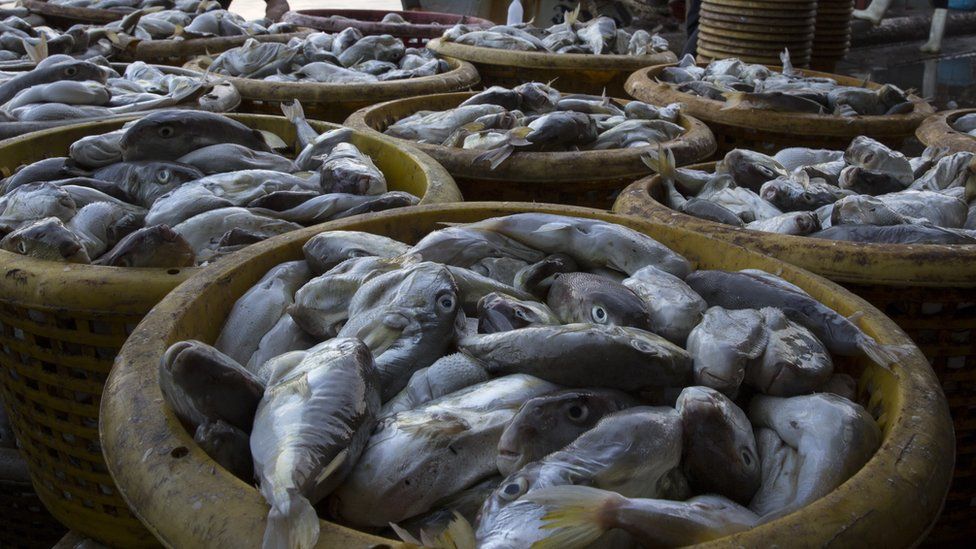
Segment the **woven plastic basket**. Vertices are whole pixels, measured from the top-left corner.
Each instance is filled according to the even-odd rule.
[[[916,132],[916,136],[924,145],[929,146],[947,147],[952,152],[961,152],[966,151],[976,153],[976,137],[971,136],[953,129],[951,125],[958,118],[963,115],[976,113],[976,109],[961,109],[950,111],[940,112],[929,117],[921,124]]]
[[[401,98],[440,93],[470,90],[480,83],[478,71],[469,63],[453,59],[446,59],[452,68],[447,72],[431,76],[383,82],[344,84],[310,83],[304,82],[270,82],[262,80],[220,76],[235,85],[242,97],[242,103],[238,110],[246,112],[281,114],[281,103],[290,103],[297,98],[301,102],[307,117],[325,121],[340,123],[357,110],[374,104]],[[206,71],[207,65],[199,58],[186,64],[185,68],[201,72]]]
[[[109,467],[126,500],[164,545],[175,547],[252,547],[261,541],[269,508],[257,490],[215,464],[195,443],[163,401],[158,384],[158,361],[169,344],[189,338],[213,342],[234,302],[273,265],[302,257],[301,246],[312,236],[326,230],[361,230],[413,242],[447,222],[468,222],[511,213],[535,211],[611,220],[644,232],[693,260],[700,268],[733,270],[754,267],[778,273],[844,315],[863,312],[862,329],[884,344],[912,344],[894,323],[861,299],[829,281],[785,263],[678,227],[607,214],[596,210],[541,204],[509,203],[463,203],[365,215],[314,227],[260,243],[182,285],[148,315],[126,344],[107,385],[101,419],[102,439]],[[754,529],[704,545],[711,547],[738,546],[745,547],[906,546],[921,537],[938,513],[952,472],[953,438],[945,400],[923,356],[916,349],[889,371],[863,360],[840,367],[860,376],[860,398],[882,427],[884,439],[880,449],[861,470],[833,492],[798,511]],[[323,521],[318,548],[402,546],[398,543]]]
[[[620,190],[649,171],[640,158],[647,150],[639,148],[593,151],[563,152],[517,152],[493,170],[474,160],[482,152],[396,139],[401,143],[413,145],[432,156],[450,172],[468,200],[537,201],[609,209]],[[361,109],[346,120],[346,125],[378,136],[391,124],[420,110],[446,110],[456,107],[474,93],[453,93],[401,99]],[[709,158],[715,152],[715,142],[711,132],[703,123],[689,116],[683,116],[679,121],[686,131],[682,136],[661,145],[672,150],[678,164],[684,165]]]
[[[510,87],[529,81],[554,82],[555,87],[567,92],[601,94],[605,92],[608,96],[626,97],[624,85],[632,71],[651,65],[676,62],[677,58],[671,51],[643,56],[568,54],[559,54],[535,52],[520,52],[471,46],[444,41],[439,38],[430,41],[427,46],[441,55],[471,62],[477,69],[485,86],[498,85]]]
[[[388,34],[402,39],[406,47],[422,47],[431,39],[439,37],[448,29],[457,24],[486,28],[495,25],[491,21],[471,16],[443,13],[416,11],[398,11],[347,9],[316,9],[289,11],[282,17],[283,21],[326,32],[335,33],[351,27],[359,29],[364,35],[375,35]],[[381,20],[389,13],[396,13],[410,24],[385,23]]]
[[[0,279],[0,384],[12,424],[40,498],[55,517],[76,532],[112,546],[133,547],[152,542],[152,538],[126,507],[106,470],[98,438],[98,412],[103,386],[118,350],[137,323],[167,293],[198,269],[129,269],[48,262],[0,251],[4,271]],[[422,203],[454,202],[462,199],[450,175],[427,155],[387,139],[358,134],[351,140],[383,170],[392,189],[407,191],[422,197]],[[66,153],[70,144],[81,137],[119,129],[125,119],[75,125],[14,138],[0,145],[0,165],[5,175],[20,164]],[[254,115],[230,115],[252,127],[273,132],[289,143],[295,140],[294,128],[285,118]],[[318,131],[334,129],[335,125],[311,122]]]
[[[916,343],[928,359],[946,395],[954,423],[957,446],[954,480],[945,505],[945,510],[931,537],[931,542],[958,543],[976,536],[976,481],[972,475],[976,470],[976,246],[864,244],[758,232],[707,221],[677,212],[663,205],[664,188],[657,175],[636,182],[621,193],[614,207],[614,212],[681,227],[789,262],[834,281],[868,301],[899,325]],[[704,170],[714,170],[714,162],[691,167]]]
[[[925,118],[934,112],[933,108],[915,96],[910,97],[919,101],[911,113],[899,115],[864,116],[848,117],[802,113],[759,111],[748,109],[724,109],[724,102],[679,92],[667,84],[658,82],[657,78],[668,65],[660,65],[639,70],[631,75],[626,84],[628,93],[637,99],[657,104],[675,102],[684,102],[687,113],[705,122],[715,134],[720,154],[736,148],[746,148],[763,152],[774,152],[789,147],[802,147],[844,149],[855,136],[866,135],[897,149],[912,135]],[[797,69],[805,75],[832,78],[842,85],[861,86],[865,82],[854,78],[828,73]],[[874,89],[881,85],[868,81],[867,87]],[[779,71],[781,67],[769,65],[771,69]]]
[[[34,549],[49,549],[67,530],[52,517],[39,500],[31,483],[26,464],[16,449],[0,448],[0,525],[0,547],[9,548],[20,547]]]

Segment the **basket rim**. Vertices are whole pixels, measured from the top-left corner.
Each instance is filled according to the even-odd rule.
[[[966,108],[940,112],[926,118],[916,131],[916,136],[925,146],[948,146],[951,152],[971,152],[976,153],[976,138],[954,129],[952,125],[959,116],[976,113],[976,108]]]
[[[738,109],[722,110],[726,103],[677,91],[665,83],[656,81],[656,76],[666,68],[676,66],[675,62],[643,68],[633,73],[626,82],[625,89],[634,97],[648,102],[675,101],[685,103],[689,113],[705,121],[752,129],[788,133],[801,131],[831,136],[895,134],[911,135],[922,121],[936,111],[928,103],[916,102],[912,113],[897,115],[861,115],[853,117],[844,117],[828,114],[797,113],[765,111],[757,118],[752,110]],[[806,76],[833,78],[839,82],[854,85],[866,84],[869,89],[878,89],[882,84],[865,81],[842,75],[805,69],[795,69]],[[764,65],[772,70],[782,71],[782,66]],[[923,100],[913,94],[908,97],[915,102]],[[696,66],[705,67],[709,63],[699,62]]]
[[[893,286],[904,285],[940,287],[976,287],[976,245],[886,244],[839,241],[756,231],[702,219],[678,212],[657,201],[652,191],[661,184],[660,176],[655,174],[634,182],[623,190],[612,208],[615,213],[668,221],[753,250],[779,258],[832,280],[853,283]],[[689,169],[713,171],[717,161],[688,165]]]
[[[351,115],[343,124],[374,135],[383,135],[403,144],[412,145],[427,153],[455,175],[486,180],[565,181],[616,178],[627,176],[642,176],[649,171],[640,158],[656,147],[577,151],[547,152],[516,152],[494,170],[474,161],[483,151],[454,148],[436,144],[429,144],[388,136],[379,129],[380,123],[391,111],[395,112],[401,107],[407,108],[399,119],[431,106],[432,101],[437,108],[453,108],[478,92],[456,92],[398,99],[362,108]],[[660,144],[691,162],[690,157],[701,159],[710,157],[717,148],[714,136],[706,124],[695,118],[682,113],[679,122],[686,130],[678,137]],[[624,105],[632,99],[612,98]]]
[[[156,62],[160,60],[175,58],[183,58],[210,53],[220,53],[229,49],[243,45],[248,39],[253,39],[259,42],[272,42],[285,43],[294,38],[300,38],[312,33],[312,29],[300,29],[295,32],[273,34],[224,36],[205,38],[196,38],[181,40],[170,39],[137,41],[127,46],[125,50],[116,55],[115,59],[128,62],[135,61]]]
[[[225,520],[227,505],[233,505],[240,528],[209,529],[206,534],[220,537],[205,540],[216,544],[244,545],[250,536],[260,539],[268,507],[257,490],[214,464],[164,405],[158,384],[158,358],[172,340],[199,334],[203,320],[193,317],[187,330],[178,327],[187,321],[187,308],[209,292],[220,292],[235,278],[242,287],[259,278],[254,272],[237,277],[251,262],[270,265],[300,257],[301,245],[311,236],[327,230],[362,230],[379,232],[425,214],[446,220],[472,219],[523,212],[544,212],[609,220],[638,229],[646,227],[684,245],[727,247],[728,254],[710,261],[766,268],[809,290],[843,315],[863,312],[861,328],[884,344],[907,345],[905,358],[888,371],[869,365],[860,379],[861,387],[877,387],[869,407],[879,405],[882,391],[888,404],[881,416],[884,435],[881,447],[858,472],[829,494],[792,513],[742,533],[715,540],[702,547],[770,545],[770,538],[789,544],[800,532],[814,539],[836,541],[839,536],[864,536],[857,523],[868,513],[883,513],[887,518],[868,521],[888,534],[892,524],[903,524],[907,506],[915,511],[911,536],[923,534],[917,518],[934,521],[949,486],[954,458],[954,439],[948,407],[936,376],[919,350],[896,324],[867,302],[827,279],[783,262],[682,228],[583,208],[534,203],[474,202],[368,214],[322,225],[264,241],[182,284],[150,312],[125,344],[108,381],[100,415],[100,438],[110,472],[126,502],[163,544],[176,547],[187,540],[188,529],[180,519]],[[358,544],[392,543],[384,539],[321,520],[320,547],[342,542]],[[189,514],[174,518],[174,510],[192,509]],[[181,479],[177,484],[166,484],[166,478]]]
[[[430,76],[400,80],[365,83],[348,83],[344,84],[309,82],[268,82],[261,80],[215,74],[215,76],[233,83],[243,98],[272,101],[290,101],[297,98],[302,101],[327,102],[364,101],[382,101],[408,95],[421,95],[433,92],[452,91],[475,87],[481,80],[477,70],[471,63],[453,58],[443,57],[451,67],[450,71]],[[200,74],[206,71],[199,63],[200,59],[193,59],[184,64],[183,68]]]
[[[475,63],[527,68],[577,70],[610,71],[632,71],[646,66],[677,61],[677,56],[670,51],[641,56],[618,55],[560,54],[541,52],[520,52],[459,44],[452,42],[445,42],[440,38],[434,38],[426,46],[442,56],[452,57]]]
[[[131,268],[81,264],[71,264],[34,258],[0,250],[0,261],[3,265],[0,287],[1,300],[40,310],[46,308],[38,305],[38,294],[55,292],[64,301],[52,300],[48,310],[108,310],[140,315],[145,314],[146,303],[153,304],[180,282],[206,267],[157,268]],[[385,136],[377,136],[353,129],[360,138],[380,144],[389,149],[397,149],[422,169],[429,187],[427,192],[421,199],[421,205],[436,200],[453,202],[462,200],[451,175],[431,157],[415,147],[404,146]],[[87,127],[93,133],[121,127],[125,122],[143,117],[139,114],[104,120],[83,122],[40,131],[0,142],[0,155],[10,148],[24,143],[41,142],[48,136],[67,131],[76,131]],[[246,124],[285,120],[282,116],[240,113],[229,113],[223,115]],[[137,302],[132,295],[120,296],[108,291],[90,292],[79,291],[79,288],[123,288],[141,288],[145,296]],[[339,124],[310,120],[309,124],[319,132],[342,128]]]
[[[372,34],[388,34],[399,37],[418,38],[435,38],[456,24],[465,24],[485,28],[494,26],[493,21],[473,16],[448,13],[425,11],[380,10],[359,9],[302,9],[287,11],[282,17],[282,21],[289,22],[302,26],[327,32],[336,32],[351,26],[365,30]],[[393,12],[407,20],[409,24],[387,23],[381,22],[382,17]],[[357,23],[350,25],[328,20],[332,16],[344,17]],[[424,18],[433,19],[433,21],[422,23],[415,23],[411,20]],[[370,19],[359,19],[364,16]]]

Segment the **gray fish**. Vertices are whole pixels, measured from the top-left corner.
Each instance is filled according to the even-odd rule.
[[[628,278],[622,281],[622,285],[632,290],[643,302],[650,319],[649,330],[662,336],[674,343],[684,346],[687,339],[693,328],[699,324],[707,307],[703,299],[679,278],[653,266],[647,266],[635,272]]]
[[[252,482],[254,475],[253,461],[251,456],[249,444],[249,434],[219,419],[214,422],[206,422],[199,425],[194,434],[194,441],[215,461],[224,468],[240,479],[246,482]]]
[[[369,439],[380,404],[378,380],[369,349],[359,340],[339,338],[323,343],[309,350],[303,360],[292,368],[282,368],[275,371],[257,409],[250,444],[261,492],[271,506],[264,538],[264,546],[289,547],[313,547],[319,535],[319,520],[313,507],[343,482],[355,466]]]
[[[791,93],[780,91],[754,92],[731,91],[723,94],[726,99],[726,104],[721,110],[734,109],[753,109],[759,111],[788,112],[794,112],[814,114],[824,114],[824,106],[817,102]]]
[[[195,252],[188,242],[171,228],[165,225],[155,225],[140,229],[126,236],[107,252],[94,262],[98,265],[135,268],[171,268],[193,266],[196,260]]]
[[[311,279],[311,273],[305,261],[292,261],[282,263],[272,268],[253,286],[246,291],[236,302],[224,322],[223,327],[214,345],[218,349],[240,363],[245,364],[257,349],[262,337],[271,330],[288,307],[292,305],[296,291]]]
[[[858,194],[877,195],[902,191],[908,187],[890,173],[875,171],[857,166],[849,166],[842,170],[839,180],[839,186],[843,189],[851,190]]]
[[[772,218],[752,222],[745,225],[745,228],[756,231],[769,232],[788,235],[803,236],[813,233],[821,229],[819,218],[814,212],[804,211],[798,212],[788,212]]]
[[[261,151],[257,151],[242,145],[231,143],[224,143],[207,146],[191,152],[179,158],[177,162],[195,167],[205,175],[227,172],[247,170],[269,170],[292,173],[299,170],[292,161],[282,156],[272,153]]]
[[[914,174],[910,162],[902,153],[892,150],[880,142],[865,136],[858,136],[851,143],[845,152],[844,159],[849,165],[859,167],[872,172],[886,174],[901,184],[901,189],[914,182]]]
[[[718,494],[744,505],[748,504],[761,484],[761,465],[752,426],[745,413],[722,393],[707,387],[688,387],[683,390],[677,399],[676,408],[681,417],[684,435],[683,450],[683,470],[694,493]]]
[[[542,303],[531,301],[520,300],[500,293],[493,292],[482,297],[478,304],[478,318],[477,333],[486,334],[507,331],[540,324],[555,325],[560,323],[555,313]]]
[[[914,220],[908,218],[895,211],[879,199],[868,195],[853,195],[841,199],[833,204],[830,218],[831,226],[846,225],[876,225],[881,226],[907,224],[911,224]]]
[[[503,377],[468,387],[429,402],[417,409],[403,411],[380,420],[352,473],[333,495],[329,506],[333,516],[359,526],[384,526],[427,511],[438,501],[457,492],[494,473],[498,439],[520,405],[530,398],[558,389],[556,385],[525,375]],[[430,470],[437,470],[439,475],[429,475]]]
[[[882,434],[876,422],[860,405],[832,394],[822,393],[813,395],[782,398],[761,395],[754,397],[750,404],[749,417],[756,427],[773,429],[784,442],[797,450],[796,470],[793,479],[793,494],[778,508],[763,508],[766,515],[781,516],[810,503],[835,489],[861,468],[880,446]],[[752,508],[758,512],[757,505],[753,501]]]
[[[898,346],[880,344],[845,317],[821,303],[793,285],[768,273],[756,272],[731,272],[700,270],[688,276],[685,281],[712,306],[719,306],[729,309],[750,309],[758,307],[774,307],[782,310],[789,319],[811,330],[832,353],[844,356],[857,356],[863,353],[876,363],[884,367],[897,361],[901,350]]]
[[[833,203],[852,192],[827,183],[825,179],[811,177],[806,171],[798,171],[788,176],[774,179],[762,184],[759,193],[760,197],[768,201],[783,212],[812,211],[825,205]]]
[[[598,130],[594,119],[585,114],[571,111],[556,111],[544,115],[529,123],[528,128],[532,131],[525,135],[525,139],[533,144],[545,146],[552,145],[584,145],[594,142],[598,137]]]
[[[646,309],[644,301],[631,289],[622,284],[600,276],[587,273],[564,273],[556,276],[548,294],[547,303],[549,307],[564,324],[579,323],[590,323],[611,326],[629,326],[646,330],[651,330],[651,319]]]
[[[150,208],[158,198],[185,183],[203,177],[202,173],[194,167],[176,162],[151,160],[144,161],[129,161],[112,164],[96,170],[91,174],[93,178],[118,184],[135,203],[146,208]]]
[[[365,36],[338,54],[338,59],[343,66],[350,67],[367,60],[396,61],[403,57],[405,48],[403,41],[395,36],[388,35],[381,35]]]
[[[121,140],[126,128],[98,135],[86,136],[73,142],[69,149],[69,157],[80,165],[92,169],[104,167],[115,163],[122,162],[122,153]]]
[[[471,104],[447,111],[426,113],[419,116],[415,115],[397,121],[386,128],[384,133],[393,137],[426,143],[442,143],[457,129],[485,115],[502,113],[506,110],[499,105],[489,104]]]
[[[55,217],[62,221],[67,221],[77,213],[77,205],[68,192],[58,186],[45,182],[24,184],[0,197],[0,234],[8,232],[26,223],[49,217]]]
[[[384,175],[376,166],[369,157],[361,152],[356,146],[349,143],[338,143],[323,160],[319,172],[319,179],[323,192],[330,193],[347,193],[361,195],[378,195],[387,192],[387,183]]]
[[[2,181],[2,193],[6,194],[27,183],[35,183],[63,179],[77,174],[71,165],[67,163],[68,157],[56,157],[45,159],[20,167],[11,175]]]
[[[175,111],[163,110],[146,115],[130,127],[125,133],[122,139],[123,157],[126,161],[147,160],[175,160],[193,151],[212,145],[224,143],[233,143],[258,151],[271,152],[268,142],[262,133],[232,119],[218,114],[198,111]]]
[[[8,103],[18,92],[38,85],[66,80],[75,81],[85,81],[106,82],[107,74],[105,70],[97,65],[83,61],[67,61],[36,68],[9,79],[0,84],[0,104]]]
[[[162,357],[159,367],[159,385],[165,401],[179,419],[193,431],[202,424],[215,422],[221,420],[246,433],[250,433],[256,410],[265,390],[264,384],[234,360],[207,344],[194,340],[186,340],[171,345]]]
[[[405,521],[399,526],[392,525],[404,541],[420,545],[434,546],[433,540],[453,526],[458,514],[470,524],[475,522],[477,513],[485,501],[497,487],[502,480],[501,476],[493,475],[469,488],[439,501],[434,504],[431,511]],[[407,539],[404,534],[409,534],[413,541]],[[430,543],[425,543],[420,539],[426,539]]]
[[[248,39],[243,46],[230,49],[217,56],[211,64],[209,70],[214,73],[246,78],[261,78],[265,76],[272,75],[285,68],[295,59],[299,52],[298,48],[284,44],[272,42],[259,42],[253,39]]]
[[[746,383],[763,394],[788,397],[812,392],[825,383],[833,373],[833,363],[828,351],[810,330],[788,319],[782,310],[767,307],[761,310],[768,333],[768,343],[762,356],[754,360],[747,368]]]
[[[191,247],[198,255],[206,250],[215,248],[223,235],[235,228],[247,229],[268,237],[300,229],[301,225],[278,219],[256,214],[244,208],[234,207],[229,207],[209,211],[194,216],[176,225],[172,229],[189,243]]]
[[[373,257],[392,258],[408,252],[408,246],[396,240],[380,235],[355,231],[328,231],[319,234],[308,240],[303,247],[303,252],[306,260],[314,273],[323,274],[347,259],[359,257]]]
[[[38,84],[22,90],[2,105],[3,109],[9,112],[26,105],[40,103],[59,103],[73,105],[82,105],[105,106],[111,98],[111,93],[103,83],[92,81],[59,80],[59,81],[43,84]]]
[[[566,254],[556,253],[548,256],[543,259],[520,270],[516,275],[513,281],[513,286],[520,290],[533,295],[540,299],[545,299],[553,281],[558,274],[563,273],[576,272],[580,270],[575,260]]]
[[[223,208],[233,207],[234,205],[230,200],[215,195],[212,191],[201,185],[188,184],[179,186],[160,196],[153,202],[145,218],[146,225],[166,224],[172,227],[199,214],[213,210]]]
[[[536,262],[543,259],[543,253],[504,235],[490,231],[475,230],[463,226],[447,228],[431,232],[410,249],[408,253],[419,255],[424,260],[467,268],[486,258],[493,257],[507,257],[528,262]]]
[[[749,361],[762,356],[768,341],[768,334],[763,317],[758,311],[750,309],[728,310],[721,307],[711,307],[705,313],[700,324],[693,329],[688,337],[687,348],[694,361],[694,384],[713,388],[734,398],[746,376],[746,368]]]
[[[822,239],[885,244],[930,244],[969,245],[976,244],[976,237],[964,233],[951,231],[943,228],[909,224],[887,226],[865,225],[843,225],[833,226],[808,236]]]
[[[78,236],[65,226],[61,220],[55,217],[48,217],[26,223],[17,229],[4,236],[0,242],[0,249],[19,254],[44,260],[86,264],[92,262],[83,242]]]
[[[845,152],[841,151],[826,149],[814,149],[803,147],[790,147],[779,151],[773,156],[774,160],[780,163],[787,171],[791,172],[796,169],[805,166],[826,163],[844,159]]]
[[[662,387],[677,386],[690,380],[692,360],[686,351],[655,334],[634,328],[585,324],[572,324],[557,326],[530,326],[512,331],[464,336],[458,343],[458,350],[483,364],[486,370],[495,375],[526,373],[557,383],[573,387],[602,387],[626,390],[636,390],[645,387]],[[529,361],[524,360],[526,349],[533,349],[533,358]]]
[[[771,157],[757,152],[741,149],[735,149],[727,153],[717,168],[717,173],[727,173],[731,175],[735,184],[758,193],[764,183],[779,177],[785,177],[789,175],[785,167]]]
[[[552,453],[562,449],[598,423],[604,417],[624,409],[639,406],[638,401],[625,393],[610,389],[571,389],[536,397],[525,402],[505,429],[499,441],[497,463],[498,469],[504,476],[513,473],[531,462],[539,460]]]
[[[144,216],[129,209],[109,202],[97,202],[85,206],[78,210],[77,214],[67,223],[66,227],[77,235],[82,242],[90,258],[96,258],[113,247],[124,237],[142,227]]]
[[[460,353],[443,356],[430,366],[414,372],[405,388],[383,405],[379,417],[390,416],[402,411],[416,409],[429,402],[449,394],[489,380],[490,376],[477,362]]]
[[[305,351],[320,341],[299,327],[290,314],[284,313],[272,327],[261,338],[255,350],[244,366],[260,378],[264,378],[265,373],[271,373],[264,368],[267,362],[274,358],[293,351]]]

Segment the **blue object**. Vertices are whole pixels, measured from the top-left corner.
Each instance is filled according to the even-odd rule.
[[[949,10],[967,11],[976,11],[976,0],[949,0],[948,5]]]

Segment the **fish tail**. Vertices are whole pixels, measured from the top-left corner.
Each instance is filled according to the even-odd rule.
[[[564,23],[571,25],[569,26],[575,25],[578,21],[581,10],[581,2],[577,4],[575,9],[571,11],[564,12]]]
[[[543,489],[527,494],[525,498],[545,507],[546,513],[542,518],[543,524],[540,529],[554,531],[544,539],[537,541],[532,545],[532,549],[553,549],[565,547],[587,547],[613,527],[606,521],[607,511],[618,504],[622,497],[613,492],[585,486],[567,485]]]
[[[421,531],[421,537],[424,547],[429,547],[437,549],[476,549],[477,545],[476,537],[473,529],[468,521],[456,511],[453,511],[453,518],[449,523],[446,528],[435,536],[428,536],[425,532]]]
[[[297,125],[300,121],[305,119],[303,108],[298,99],[294,99],[292,103],[293,104],[281,103],[280,107],[283,114],[291,123]]]
[[[314,508],[309,501],[294,488],[275,490],[262,545],[263,549],[311,549],[316,543],[319,536],[319,520]]]
[[[38,63],[49,56],[46,34],[41,33],[40,35],[38,44],[35,46],[25,40],[21,39],[22,44],[28,56],[34,63]]]
[[[794,68],[792,64],[788,48],[784,48],[784,49],[780,54],[780,58],[782,65],[783,73],[789,75],[794,73]]]
[[[858,348],[863,351],[871,361],[886,369],[890,370],[889,366],[897,363],[911,354],[913,349],[912,345],[881,344],[871,337],[863,333],[858,337],[857,344]]]
[[[494,170],[506,160],[507,160],[514,150],[514,146],[507,144],[493,149],[490,149],[478,155],[474,161],[475,164],[485,162],[489,163],[490,169]]]

